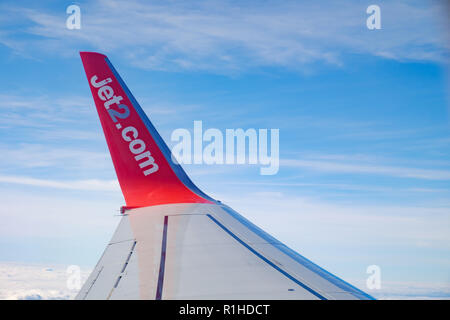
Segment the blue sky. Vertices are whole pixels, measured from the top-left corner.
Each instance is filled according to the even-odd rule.
[[[382,30],[367,30],[365,9],[373,2],[361,1],[324,1],[314,4],[298,1],[222,1],[194,2],[161,1],[139,2],[100,1],[76,2],[81,8],[81,30],[65,29],[66,8],[71,2],[56,1],[26,2],[3,1],[0,7],[0,94],[0,199],[2,203],[0,233],[0,262],[94,266],[118,222],[117,211],[123,202],[78,53],[82,51],[97,51],[107,54],[167,143],[171,146],[170,133],[177,128],[193,129],[193,120],[202,120],[204,128],[278,128],[280,132],[280,170],[276,176],[259,176],[259,166],[210,165],[183,165],[194,182],[209,195],[226,203],[302,254],[334,273],[365,288],[367,265],[380,265],[385,291],[370,291],[377,297],[408,293],[411,287],[421,288],[420,296],[450,296],[450,138],[448,57],[449,41],[443,16],[444,3],[435,1],[377,1],[382,13]]]

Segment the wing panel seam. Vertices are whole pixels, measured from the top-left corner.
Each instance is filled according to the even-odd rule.
[[[156,294],[155,300],[161,300],[162,298],[163,283],[164,279],[165,262],[166,254],[167,239],[168,219],[168,215],[164,216],[164,222],[163,233],[161,251],[160,265],[158,279]]]
[[[328,300],[324,296],[317,292],[300,281],[276,265],[251,247],[221,223],[211,215],[207,213],[207,216],[221,228],[236,240],[259,258],[265,262],[291,280],[309,292],[317,297],[322,300]]]

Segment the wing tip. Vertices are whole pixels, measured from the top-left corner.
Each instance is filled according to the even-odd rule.
[[[105,58],[107,58],[107,56],[101,53],[96,52],[84,51],[80,51],[79,53],[81,57],[82,58],[92,56],[99,56]]]
[[[79,52],[93,96],[110,152],[126,203],[127,207],[144,207],[152,205],[175,203],[214,203],[213,199],[209,197],[196,187],[181,167],[173,164],[170,150],[129,90],[125,83],[110,62],[106,55],[100,53],[80,51]],[[127,128],[133,132],[133,140],[138,141],[143,148],[139,153],[140,157],[131,150],[127,139],[124,138],[122,128]],[[106,110],[113,110],[118,107],[109,109],[109,105],[116,105],[123,100],[124,106],[128,109],[128,113],[110,113]],[[110,97],[105,100],[99,93],[99,89],[109,82]],[[106,100],[111,101],[106,109]],[[149,175],[156,172],[156,178]],[[119,117],[121,123],[115,123]],[[140,138],[136,139],[139,131]],[[116,115],[114,119],[110,114]],[[120,118],[117,114],[121,114]]]

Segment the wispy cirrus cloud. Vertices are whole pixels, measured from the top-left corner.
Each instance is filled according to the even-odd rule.
[[[445,29],[440,22],[442,7],[438,2],[405,1],[385,2],[381,3],[383,28],[376,32],[370,32],[365,25],[366,7],[357,1],[314,3],[289,1],[281,2],[246,2],[237,6],[233,3],[220,1],[191,3],[177,2],[157,2],[129,1],[125,3],[118,1],[97,1],[80,4],[83,14],[81,30],[75,32],[65,29],[65,15],[61,12],[40,11],[36,9],[12,7],[3,9],[29,23],[26,32],[35,38],[27,38],[28,48],[21,47],[18,38],[12,43],[13,34],[3,33],[0,37],[4,43],[18,51],[33,49],[41,52],[50,50],[72,56],[76,48],[88,45],[95,49],[114,53],[119,51],[136,66],[148,69],[199,69],[236,71],[259,66],[285,66],[296,68],[317,62],[336,65],[345,64],[344,54],[367,54],[395,60],[448,61],[448,45],[444,39]],[[122,23],[124,15],[132,23]]]
[[[0,175],[0,183],[7,183],[40,187],[72,190],[93,191],[113,191],[115,192],[120,191],[119,185],[117,180],[100,180],[96,179],[84,180],[62,181],[58,181],[45,179],[38,179],[30,177],[16,176],[10,176]]]
[[[65,168],[67,170],[72,169],[98,169],[111,166],[110,156],[107,152],[89,151],[76,147],[54,146],[50,147],[46,145],[29,143],[15,145],[0,145],[0,151],[3,156],[0,162],[3,168],[11,167],[18,168],[56,168],[61,169]]]
[[[442,169],[425,169],[413,167],[405,167],[384,165],[369,163],[361,161],[349,160],[351,161],[329,161],[318,159],[282,159],[280,162],[281,166],[300,168],[304,168],[316,171],[332,173],[349,174],[367,174],[383,176],[387,176],[401,178],[409,178],[431,180],[450,180],[450,170]]]
[[[0,128],[11,128],[19,126],[33,128],[43,128],[54,127],[58,125],[67,125],[67,123],[84,122],[89,119],[96,120],[93,116],[95,111],[92,107],[92,104],[88,97],[74,96],[59,97],[54,95],[50,96],[42,95],[32,95],[28,92],[18,94],[12,94],[0,93],[0,109],[2,112],[2,116],[0,120]]]
[[[24,89],[24,92],[14,93],[0,92],[0,110],[2,113],[0,120],[0,130],[5,129],[31,129],[36,136],[49,139],[64,138],[83,140],[89,140],[98,139],[100,130],[96,109],[88,92],[86,91],[87,95],[60,95],[53,92],[48,92],[48,94],[31,94]],[[176,104],[165,101],[156,101],[146,96],[139,96],[141,103],[149,114],[153,115],[161,115],[162,120],[168,118],[172,121],[177,118],[183,118],[186,114],[190,114],[194,110],[201,110],[204,106],[189,104]],[[89,132],[83,129],[89,127]]]

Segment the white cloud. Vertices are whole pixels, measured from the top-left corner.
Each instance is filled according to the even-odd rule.
[[[450,282],[445,283],[435,282],[416,282],[386,281],[382,281],[380,289],[368,290],[364,282],[358,281],[353,282],[361,289],[370,294],[377,299],[384,300],[398,299],[405,300],[410,300],[417,299],[421,300],[428,299],[433,299],[446,300],[450,299]]]
[[[73,299],[77,293],[77,290],[69,289],[66,283],[69,275],[66,271],[68,266],[58,265],[30,264],[6,262],[0,262],[0,300],[24,300]],[[83,268],[81,271],[81,278],[84,282],[91,271],[87,268]]]
[[[0,262],[0,300],[37,300],[60,299],[72,299],[77,295],[77,290],[67,288],[67,283],[68,274],[66,271],[68,266],[4,262]],[[365,285],[364,281],[357,280],[352,282],[361,289],[369,293],[378,299],[450,299],[450,283],[426,282],[382,281],[382,288],[379,290],[368,290]],[[84,282],[91,272],[91,268],[81,268],[81,278]]]

